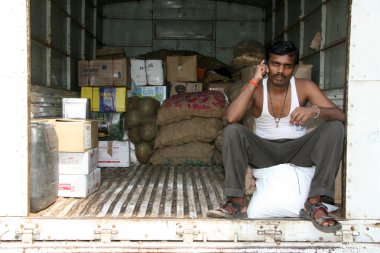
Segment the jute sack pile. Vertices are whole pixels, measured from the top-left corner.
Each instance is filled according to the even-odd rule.
[[[210,143],[214,141],[220,129],[222,129],[223,125],[221,120],[216,118],[207,118],[195,117],[188,120],[179,121],[160,128],[156,136],[155,143],[155,148],[162,148],[168,146],[172,146],[181,145],[192,142],[201,142]]]
[[[201,91],[203,92],[184,93],[175,95],[170,97],[164,101],[158,111],[157,120],[157,125],[163,126],[186,119],[189,119],[195,116],[209,118],[217,118],[221,119],[224,113],[225,102],[225,98],[223,93],[216,91]]]
[[[238,43],[238,44],[234,50],[233,55],[234,57],[230,65],[239,70],[245,67],[254,64],[252,65],[259,64],[265,57],[265,51],[263,46],[260,42],[252,40],[246,40]]]
[[[155,140],[155,150],[149,162],[154,165],[160,164],[165,165],[207,165],[221,164],[221,159],[220,152],[215,149],[215,140],[218,134],[223,128],[222,118],[224,113],[225,101],[223,93],[215,91],[203,91],[203,92],[179,94],[168,98],[161,106],[157,115],[157,124],[159,127]]]
[[[181,165],[202,166],[206,166],[213,165],[216,163],[215,159],[219,156],[215,153],[215,149],[212,144],[199,142],[195,142],[191,143],[187,143],[182,145],[176,146],[168,146],[160,149],[156,149],[153,154],[150,161],[154,166],[159,164],[164,165]]]

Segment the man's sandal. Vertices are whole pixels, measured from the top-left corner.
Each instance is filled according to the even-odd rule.
[[[320,231],[327,233],[331,233],[339,230],[342,229],[342,225],[338,222],[334,216],[330,215],[324,215],[318,218],[314,218],[316,211],[321,210],[322,210],[326,213],[328,213],[327,211],[327,207],[321,203],[311,204],[307,201],[305,204],[305,209],[301,209],[300,212],[300,217],[304,219],[312,221],[313,225]],[[324,226],[323,224],[329,223],[332,222],[335,224],[332,226]]]
[[[247,218],[247,214],[246,212],[242,213],[241,211],[245,206],[246,208],[246,201],[245,201],[241,204],[236,203],[230,200],[228,200],[218,208],[214,210],[208,210],[207,213],[207,217],[214,218],[226,218],[230,219],[237,218]]]

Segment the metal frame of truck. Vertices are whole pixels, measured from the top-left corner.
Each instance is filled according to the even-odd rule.
[[[1,52],[2,60],[0,74],[3,90],[0,102],[4,117],[1,125],[2,133],[0,192],[1,199],[0,218],[0,251],[5,252],[269,252],[380,252],[380,205],[376,198],[380,193],[378,156],[380,148],[380,116],[377,101],[380,91],[380,73],[377,68],[380,64],[377,27],[380,23],[380,16],[376,13],[380,8],[380,2],[373,0],[361,1],[353,0],[351,4],[349,27],[346,99],[347,126],[346,167],[344,182],[344,206],[345,214],[342,231],[330,234],[321,233],[314,229],[310,222],[296,219],[246,220],[180,219],[115,219],[93,218],[74,219],[56,218],[29,218],[28,178],[29,154],[29,115],[30,65],[28,0],[13,0],[3,4],[0,12],[2,19],[0,26],[3,33]]]

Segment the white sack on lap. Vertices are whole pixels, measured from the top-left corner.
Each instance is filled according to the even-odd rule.
[[[265,218],[288,217],[299,217],[299,212],[304,206],[304,204],[308,196],[311,180],[315,171],[315,167],[299,167],[292,164],[282,164],[274,166],[260,169],[254,169],[253,174],[256,179],[256,189],[252,196],[249,204],[247,213],[249,218]]]

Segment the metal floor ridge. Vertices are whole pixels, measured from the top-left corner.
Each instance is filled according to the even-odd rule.
[[[99,189],[86,198],[76,198],[58,197],[57,201],[47,208],[37,213],[31,214],[32,217],[53,217],[76,218],[93,218],[97,217],[114,218],[206,218],[206,214],[207,210],[217,208],[223,200],[224,169],[220,166],[164,166],[136,165],[128,168],[101,168],[101,185]]]

